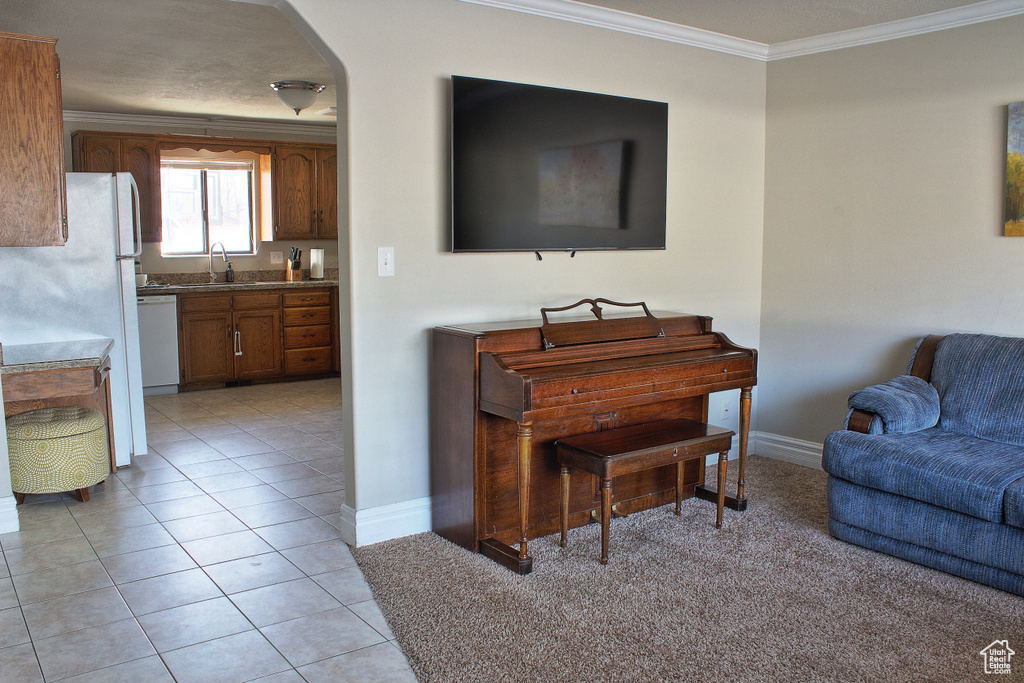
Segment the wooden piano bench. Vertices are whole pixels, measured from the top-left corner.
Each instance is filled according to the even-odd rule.
[[[568,520],[570,469],[575,468],[599,477],[601,490],[601,564],[608,564],[609,526],[612,510],[612,481],[617,476],[669,465],[676,464],[676,489],[675,514],[681,515],[681,484],[683,476],[683,464],[687,461],[718,453],[716,529],[721,526],[725,494],[725,484],[728,454],[732,443],[733,431],[688,419],[672,419],[594,432],[560,439],[555,442],[558,462],[561,466],[561,502],[560,546],[566,546]]]

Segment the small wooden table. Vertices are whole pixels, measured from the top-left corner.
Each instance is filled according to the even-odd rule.
[[[728,453],[735,433],[723,428],[687,419],[672,419],[599,431],[561,439],[555,442],[557,459],[561,467],[561,546],[566,547],[570,467],[591,473],[600,478],[602,539],[601,564],[607,564],[608,556],[610,518],[612,513],[612,481],[616,476],[676,464],[675,514],[680,515],[683,462],[718,453],[718,468],[716,528],[720,528],[723,514]]]

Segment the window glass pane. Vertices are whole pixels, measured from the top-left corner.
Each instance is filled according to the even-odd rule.
[[[202,186],[200,169],[161,167],[161,189],[163,240],[161,247],[162,253],[176,253],[180,254],[193,253],[200,254],[206,252],[202,214]]]
[[[229,252],[252,252],[252,223],[250,193],[251,181],[251,172],[247,169],[208,169],[206,173],[207,185],[207,200],[210,244],[221,242]]]

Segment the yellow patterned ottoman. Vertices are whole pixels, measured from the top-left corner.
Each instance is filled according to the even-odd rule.
[[[101,412],[83,407],[61,407],[35,410],[7,417],[6,424],[12,485],[18,505],[23,502],[25,494],[55,493],[74,490],[79,501],[89,501],[88,487],[104,480],[110,472],[110,459],[105,421]]]

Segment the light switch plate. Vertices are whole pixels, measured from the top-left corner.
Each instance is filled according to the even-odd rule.
[[[283,264],[283,252],[275,251],[270,251],[270,260],[271,264]]]
[[[378,277],[391,277],[395,275],[394,256],[394,247],[378,247]]]

